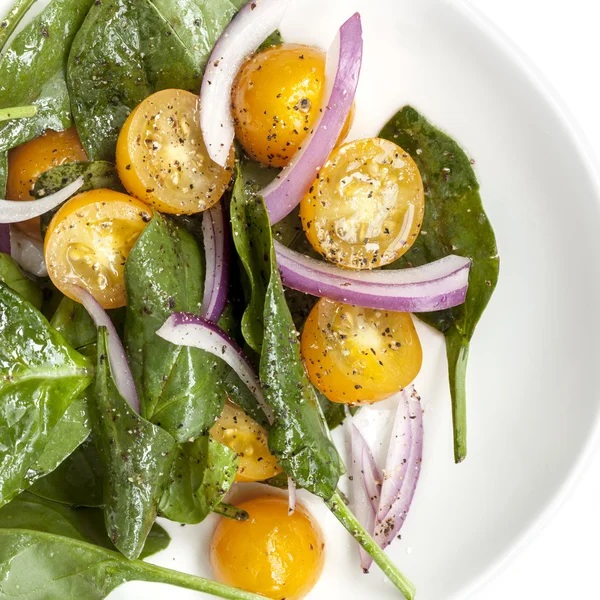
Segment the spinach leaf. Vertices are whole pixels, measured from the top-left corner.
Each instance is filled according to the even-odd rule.
[[[333,495],[343,468],[340,458],[331,439],[313,387],[308,379],[301,360],[298,337],[286,302],[273,248],[270,224],[263,200],[259,197],[246,195],[243,182],[238,172],[231,204],[231,215],[235,245],[243,263],[257,275],[261,287],[253,297],[255,314],[262,314],[264,326],[260,364],[260,377],[267,403],[273,411],[275,420],[269,432],[269,447],[286,473],[293,477],[298,485],[325,499]]]
[[[97,340],[97,329],[91,318],[85,308],[79,303],[65,296],[61,301],[52,318],[51,324],[67,341],[71,346],[79,350],[91,344],[95,344]]]
[[[139,103],[153,93],[162,89],[175,88],[197,92],[200,88],[201,74],[196,67],[196,60],[150,0],[104,0],[94,3],[74,41],[68,63],[68,83],[73,114],[80,137],[90,160],[114,160],[118,134],[128,115]]]
[[[75,510],[43,499],[25,491],[12,502],[0,509],[0,531],[11,529],[30,530],[51,533],[77,540],[90,542],[100,547],[113,550],[115,548],[107,536],[104,525],[102,511],[91,509],[81,509]],[[167,548],[170,542],[170,537],[163,528],[155,524],[142,553],[141,558],[149,557]]]
[[[166,490],[160,504],[160,514],[171,520],[188,524],[194,524],[203,521],[223,499],[233,483],[237,472],[238,460],[235,452],[206,435],[179,447],[171,475],[171,484]]]
[[[175,455],[175,441],[168,433],[141,418],[120,394],[113,379],[108,353],[106,328],[98,328],[98,360],[96,382],[96,402],[91,402],[92,428],[97,447],[105,473],[104,491],[105,519],[108,534],[115,546],[128,558],[134,559],[139,556],[157,515],[158,503],[166,486]]]
[[[468,257],[472,260],[466,304],[451,309],[418,316],[445,335],[448,360],[450,385],[453,403],[454,449],[456,462],[461,462],[466,455],[466,374],[469,345],[476,326],[490,299],[497,283],[499,271],[499,260],[494,231],[484,211],[479,191],[479,186],[469,158],[456,142],[431,124],[413,108],[406,106],[383,129],[380,136],[396,143],[410,153],[420,169],[426,192],[425,215],[420,236],[411,249],[391,267],[398,268],[423,265],[453,253]]]
[[[39,310],[42,304],[42,293],[39,287],[32,280],[27,277],[16,262],[8,254],[0,253],[0,280],[34,306]]]
[[[119,179],[116,168],[113,164],[105,161],[95,161],[91,162],[75,162],[55,167],[41,174],[36,181],[32,196],[39,199],[56,192],[73,182],[80,177],[84,177],[84,184],[73,196],[86,191],[96,189],[109,189],[120,192],[125,193],[126,191]],[[41,227],[42,237],[44,237],[51,220],[62,206],[62,204],[41,216]]]
[[[84,438],[83,443],[65,460],[54,470],[44,477],[36,481],[28,491],[41,498],[75,507],[100,507],[103,503],[103,468],[94,442],[91,437]],[[87,416],[87,407],[84,402],[82,407],[77,400],[71,408],[79,404],[79,410],[85,411]],[[82,430],[82,434],[89,435],[89,426]]]
[[[204,265],[202,252],[195,240],[186,230],[157,212],[132,249],[125,267],[125,275],[128,300],[125,331],[126,347],[134,377],[140,393],[143,417],[167,430],[179,443],[206,434],[223,409],[225,401],[224,380],[226,365],[210,354],[197,349],[176,346],[158,337],[156,333],[172,312],[182,311],[198,313],[202,301],[204,281]]]
[[[191,53],[195,60],[195,68],[198,73],[202,73],[214,46],[221,34],[232,18],[236,13],[236,7],[228,0],[179,0],[175,3],[171,0],[151,0],[161,14],[169,23],[179,38]]]
[[[8,169],[8,151],[0,151],[0,198],[6,198],[6,192]]]
[[[93,366],[89,360],[68,346],[62,336],[52,329],[40,312],[4,284],[0,283],[0,506],[7,502],[45,473],[36,470],[36,464],[50,440],[54,429],[74,401],[91,382],[93,375]],[[59,439],[54,455],[62,453],[63,460],[73,449],[73,439],[67,439],[63,445]]]
[[[225,377],[225,385],[227,396],[248,415],[268,431],[271,426],[261,407],[254,396],[250,391],[245,383],[242,382],[234,371],[230,370]]]
[[[7,15],[4,17],[0,23],[0,53],[3,50],[5,45],[17,27],[36,0],[16,0]]]
[[[263,597],[205,579],[159,567],[137,560],[131,561],[108,547],[108,541],[103,531],[101,512],[93,509],[73,510],[57,504],[47,503],[25,494],[0,511],[0,600],[32,600],[69,599],[103,600],[118,586],[129,581],[143,581],[169,584],[234,600],[261,600]],[[143,556],[165,549],[170,539],[165,531],[155,525],[144,550]]]
[[[15,37],[0,59],[0,108],[33,104],[37,106],[37,113],[35,117],[0,123],[0,152],[14,147],[40,135],[48,128],[60,131],[71,126],[71,112],[69,96],[65,79],[65,69],[71,44],[87,13],[94,0],[54,0]]]

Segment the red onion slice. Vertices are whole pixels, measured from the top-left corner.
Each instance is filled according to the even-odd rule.
[[[200,123],[204,141],[211,159],[222,167],[226,166],[235,133],[231,109],[231,92],[236,75],[247,57],[254,53],[270,34],[278,28],[291,0],[250,0],[233,19],[220,37],[213,49],[206,68],[202,83],[200,95]]]
[[[209,321],[216,323],[220,318],[227,303],[228,279],[227,235],[224,210],[221,201],[203,214],[202,228],[205,252],[206,270],[204,293],[201,312],[203,317]]]
[[[383,549],[391,543],[403,526],[414,496],[420,475],[423,447],[423,419],[420,398],[413,388],[408,395],[408,412],[412,438],[404,479],[401,483],[398,495],[388,511],[382,519],[378,518],[375,529],[374,538]],[[385,472],[395,474],[402,472],[398,464],[386,464]],[[400,408],[397,414],[401,420],[404,414],[404,409]],[[393,453],[394,458],[400,457],[402,453]],[[403,429],[403,424],[399,423],[399,429]]]
[[[271,424],[274,420],[270,407],[266,404],[259,380],[252,367],[239,346],[221,329],[200,316],[182,312],[173,313],[156,333],[162,338],[176,345],[196,347],[210,353],[220,358],[228,364],[245,384],[254,396]]]
[[[288,495],[289,501],[288,514],[289,516],[293,515],[296,509],[296,505],[297,501],[296,499],[297,491],[295,482],[292,477],[288,477]]]
[[[140,402],[134,380],[124,348],[111,319],[102,307],[88,291],[78,286],[69,285],[69,294],[83,305],[97,327],[106,327],[108,335],[108,348],[111,371],[116,385],[120,393],[123,397],[138,414],[140,410]]]
[[[441,310],[462,304],[466,298],[470,265],[470,259],[452,255],[420,267],[397,270],[375,271],[351,271],[307,257],[274,241],[278,264],[284,284],[289,287],[314,296],[325,297],[341,302],[369,308],[417,313]]]
[[[10,255],[11,253],[10,227],[8,224],[7,224],[0,224],[0,253],[4,253]]]
[[[38,277],[46,277],[48,273],[45,262],[43,244],[40,240],[34,239],[30,237],[15,227],[10,227],[11,251],[12,258],[26,271]]]
[[[324,100],[321,110],[321,117],[304,141],[301,148],[271,184],[260,193],[264,198],[272,224],[277,223],[295,208],[313,183],[319,171],[336,145],[352,107],[358,83],[362,63],[363,43],[361,19],[359,13],[355,13],[341,27],[327,55]]]
[[[80,189],[84,183],[84,179],[81,177],[57,192],[42,199],[29,201],[20,201],[0,200],[0,223],[15,223],[25,221],[42,215],[57,207]]]
[[[397,410],[387,455],[381,494],[381,499],[377,511],[377,521],[383,521],[391,509],[393,504],[400,494],[405,478],[409,460],[412,449],[413,435],[409,409],[409,394],[406,389],[402,391]]]
[[[352,422],[351,429],[352,478],[352,487],[353,511],[357,519],[369,535],[373,536],[376,520],[376,514],[378,499],[373,498],[368,491],[369,486],[366,481],[365,473],[372,472],[369,462],[375,463],[372,453],[359,429]],[[359,548],[362,571],[367,573],[372,563],[372,559],[360,545]]]

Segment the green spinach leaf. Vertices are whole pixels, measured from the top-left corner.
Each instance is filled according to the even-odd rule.
[[[97,340],[97,329],[88,313],[82,305],[69,298],[64,297],[61,301],[52,318],[51,324],[67,341],[71,346],[79,350],[91,344],[95,344]]]
[[[111,549],[103,527],[101,511],[90,509],[70,509],[58,504],[48,503],[26,494],[0,510],[0,600],[65,600],[69,599],[102,600],[121,584],[130,581],[143,581],[169,584],[234,600],[264,600],[263,597],[205,579],[162,568],[137,560],[131,561]],[[165,531],[155,524],[141,556],[148,556],[167,547],[169,538]]]
[[[227,371],[226,365],[210,354],[193,348],[175,346],[155,335],[172,312],[183,311],[198,314],[203,295],[204,279],[204,264],[201,249],[190,234],[171,220],[157,213],[137,241],[127,260],[125,274],[128,300],[125,331],[126,347],[132,370],[141,398],[143,417],[167,430],[179,443],[206,434],[223,409],[225,401],[224,376]]]
[[[0,280],[34,306],[39,310],[42,304],[42,293],[38,285],[26,276],[16,262],[8,254],[0,253]]]
[[[200,437],[193,442],[183,444],[178,448],[178,452],[171,475],[171,484],[166,490],[160,504],[160,514],[173,521],[189,524],[199,523],[207,517],[223,499],[233,483],[237,472],[238,458],[235,452],[206,435]]]
[[[150,0],[103,0],[94,4],[74,41],[68,63],[68,83],[73,114],[80,137],[91,160],[114,160],[118,134],[128,115],[139,103],[153,93],[162,89],[175,88],[198,92],[202,75],[196,66],[196,59]]]
[[[68,346],[63,337],[53,329],[39,311],[4,284],[0,283],[0,505],[4,504],[46,473],[37,470],[36,464],[48,444],[53,432],[70,406],[91,383],[93,376],[93,366],[89,360]],[[53,453],[57,464],[61,454],[63,459],[73,450],[73,440],[69,437],[63,445],[58,439],[58,448]]]
[[[261,344],[260,377],[267,403],[273,411],[275,420],[269,431],[269,447],[286,473],[293,477],[298,485],[327,500],[334,494],[343,466],[331,438],[314,390],[308,378],[301,360],[298,336],[287,305],[275,257],[269,220],[263,200],[259,197],[246,195],[242,179],[238,173],[231,204],[231,216],[236,248],[245,267],[256,276],[260,286],[252,297],[255,314],[261,314],[264,331],[254,331]]]
[[[3,49],[7,42],[27,13],[36,0],[16,0],[13,4],[10,10],[0,23],[0,53]]]
[[[426,192],[425,215],[420,236],[412,247],[392,268],[419,266],[452,254],[469,257],[472,261],[466,304],[451,309],[418,316],[445,335],[448,360],[450,385],[453,403],[454,449],[456,462],[462,461],[466,455],[466,374],[469,345],[476,326],[492,295],[497,283],[499,271],[499,259],[494,232],[484,210],[479,192],[479,185],[468,156],[454,140],[431,124],[413,108],[406,106],[383,129],[380,136],[396,143],[410,153],[420,169]]]
[[[54,470],[44,477],[36,481],[28,491],[32,494],[45,499],[75,507],[100,507],[103,503],[103,468],[94,442],[91,437],[84,438],[83,443],[66,459]],[[87,417],[87,407],[81,400],[74,403],[69,410],[79,404],[79,408]],[[82,435],[89,434],[89,425],[81,429]],[[87,420],[83,423],[87,425]]]
[[[6,198],[6,191],[8,171],[8,151],[0,151],[0,198]]]
[[[98,361],[96,381],[96,402],[91,402],[92,425],[93,433],[105,473],[104,498],[106,527],[110,538],[116,547],[131,560],[137,558],[140,554],[157,515],[158,503],[169,480],[169,475],[175,455],[175,440],[166,432],[140,417],[120,394],[113,379],[108,353],[106,328],[100,328],[98,334]]]
[[[69,96],[65,79],[65,69],[70,48],[73,40],[94,0],[54,0],[15,37],[0,59],[0,108],[34,104],[38,109],[35,117],[0,123],[0,152],[12,148],[40,135],[48,128],[60,131],[69,127],[72,122]]]

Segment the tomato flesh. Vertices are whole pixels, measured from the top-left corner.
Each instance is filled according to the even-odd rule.
[[[313,308],[304,326],[301,343],[302,355],[312,383],[332,402],[352,404],[367,404],[383,400],[396,393],[411,383],[420,370],[422,362],[422,348],[410,314],[363,308],[344,304],[323,298]]]
[[[418,168],[408,153],[390,141],[376,138],[352,141],[336,149],[321,170],[313,185],[301,202],[300,213],[304,230],[313,247],[328,260],[342,267],[353,269],[369,269],[392,263],[405,253],[415,241],[420,231],[424,213],[424,188]]]
[[[298,503],[293,515],[289,516],[287,498],[275,496],[264,496],[239,504],[239,508],[247,511],[251,517],[245,522],[222,518],[213,537],[211,547],[211,562],[216,579],[224,583],[274,599],[298,600],[306,596],[316,583],[324,567],[324,538],[319,526],[304,507]]]
[[[232,96],[232,107],[237,138],[248,155],[265,166],[284,167],[299,149],[307,135],[313,128],[319,115],[324,91],[326,55],[318,48],[297,44],[282,44],[265,50],[253,56],[242,66],[234,84]],[[340,137],[340,142],[344,140],[352,123],[351,114]]]
[[[6,197],[10,200],[18,200],[29,201],[33,200],[32,192],[38,177],[47,170],[66,163],[81,161],[87,161],[87,156],[74,126],[64,131],[58,132],[49,129],[41,136],[9,151],[8,156],[8,167]],[[31,237],[41,240],[40,225],[40,219],[38,217],[15,225]]]
[[[118,138],[116,161],[119,176],[128,192],[162,212],[174,214],[192,214],[204,211],[218,202],[227,188],[231,179],[235,155],[232,147],[227,166],[223,168],[210,159],[202,135],[199,122],[199,97],[189,92],[171,89],[158,92],[144,100],[129,116]]]
[[[72,297],[68,286],[75,285],[85,288],[105,308],[117,308],[126,305],[124,273],[125,262],[134,244],[152,217],[152,210],[140,201],[124,194],[105,189],[84,192],[66,202],[52,219],[45,237],[44,252],[49,275],[54,285],[66,295]]]
[[[236,476],[236,481],[241,482],[264,481],[282,472],[278,464],[276,458],[270,453],[267,442],[268,436],[266,431],[257,423],[232,403],[227,403],[221,415],[211,429],[211,435],[218,441],[227,446],[238,454],[239,460],[238,472]]]

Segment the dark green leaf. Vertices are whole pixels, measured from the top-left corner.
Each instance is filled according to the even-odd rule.
[[[143,416],[167,431],[180,442],[206,434],[223,409],[225,401],[224,380],[226,365],[210,354],[194,348],[176,346],[158,337],[155,333],[173,312],[182,311],[198,313],[203,296],[204,276],[203,255],[194,238],[183,228],[157,213],[133,247],[126,264],[125,273],[128,301],[125,334],[127,352],[141,398]]]
[[[6,190],[8,170],[8,155],[7,151],[0,151],[0,198],[6,198]]]
[[[267,430],[270,428],[268,420],[256,399],[245,383],[241,381],[237,375],[230,369],[225,378],[225,382],[226,392],[231,401],[241,408],[249,416]]]
[[[40,312],[5,285],[0,282],[0,505],[4,504],[46,473],[36,470],[36,464],[50,440],[54,429],[58,425],[66,411],[93,379],[93,366],[89,360],[68,346],[63,337],[52,329]],[[71,436],[53,452],[54,456],[63,449],[63,460],[74,449]]]
[[[105,518],[108,534],[115,546],[128,558],[135,560],[140,554],[157,515],[158,503],[169,481],[169,475],[175,455],[175,440],[166,432],[140,417],[120,394],[113,380],[108,354],[106,328],[100,328],[98,334],[98,361],[96,381],[96,402],[91,402],[92,425],[93,433],[105,473],[104,492]]]
[[[196,92],[200,89],[201,74],[196,67],[196,59],[150,0],[104,0],[94,3],[74,41],[69,60],[67,77],[73,114],[81,140],[91,160],[114,160],[118,134],[128,115],[140,102],[153,93],[162,89],[177,88]]]
[[[87,13],[94,0],[53,0],[43,11],[15,37],[0,59],[0,108],[34,104],[39,109],[35,117],[0,123],[0,151],[9,149],[41,135],[48,128],[60,131],[71,126],[71,114],[69,97],[65,80],[65,69],[71,44]]]
[[[158,567],[138,560],[130,561],[112,549],[104,531],[101,511],[92,509],[72,509],[53,503],[49,503],[25,493],[0,511],[0,600],[104,600],[117,586],[129,581],[144,581],[169,584],[233,600],[261,600],[263,597],[201,578]],[[169,535],[155,524],[141,556],[148,556],[166,548],[169,542]]]
[[[193,442],[184,444],[179,447],[171,475],[171,485],[167,488],[160,504],[160,514],[173,521],[189,524],[199,523],[206,518],[221,501],[232,485],[237,471],[238,461],[236,453],[208,436],[202,436]]]
[[[171,0],[151,0],[161,14],[169,23],[179,38],[192,54],[195,60],[195,67],[198,73],[202,73],[211,52],[217,40],[236,12],[235,6],[228,0],[179,0],[175,3]]]
[[[0,51],[1,53],[9,39],[36,0],[17,0],[13,3],[12,7],[0,23]]]
[[[95,161],[93,162],[76,162],[58,166],[47,171],[37,178],[33,193],[34,198],[43,198],[60,190],[80,177],[84,177],[84,184],[74,195],[93,189],[109,189],[120,192],[126,191],[119,179],[116,168],[113,164],[105,161]],[[42,237],[44,237],[49,224],[54,215],[61,208],[62,204],[41,216]]]
[[[16,262],[8,254],[0,253],[0,280],[34,306],[39,310],[42,304],[42,293],[38,285],[26,276]]]
[[[88,313],[82,305],[69,298],[64,297],[52,317],[51,324],[67,341],[73,348],[80,349],[91,344],[95,344],[97,340],[97,329]]]
[[[465,380],[469,344],[477,324],[495,289],[499,272],[499,258],[493,229],[484,211],[479,192],[479,186],[469,158],[456,142],[431,124],[413,108],[405,107],[384,127],[380,136],[396,143],[410,153],[420,169],[426,192],[425,214],[421,234],[409,252],[391,267],[398,268],[423,265],[453,253],[472,258],[468,292],[465,304],[455,308],[418,316],[446,335],[446,341],[452,398],[455,442],[455,458],[458,463],[466,457],[466,413]]]
[[[260,287],[256,286],[253,298],[254,314],[263,316],[264,332],[255,331],[262,342],[260,377],[267,403],[273,411],[276,420],[269,431],[269,447],[285,471],[294,478],[298,485],[324,498],[332,497],[343,468],[339,456],[331,439],[315,393],[302,364],[298,336],[287,305],[275,258],[269,221],[264,203],[260,197],[246,195],[242,179],[238,176],[234,188],[231,206],[231,215],[236,247],[242,261],[258,280]]]
[[[89,436],[76,450],[53,471],[46,476],[36,481],[28,491],[35,495],[45,499],[76,507],[98,507],[103,505],[103,468],[93,439]],[[89,428],[85,431],[89,433]]]

